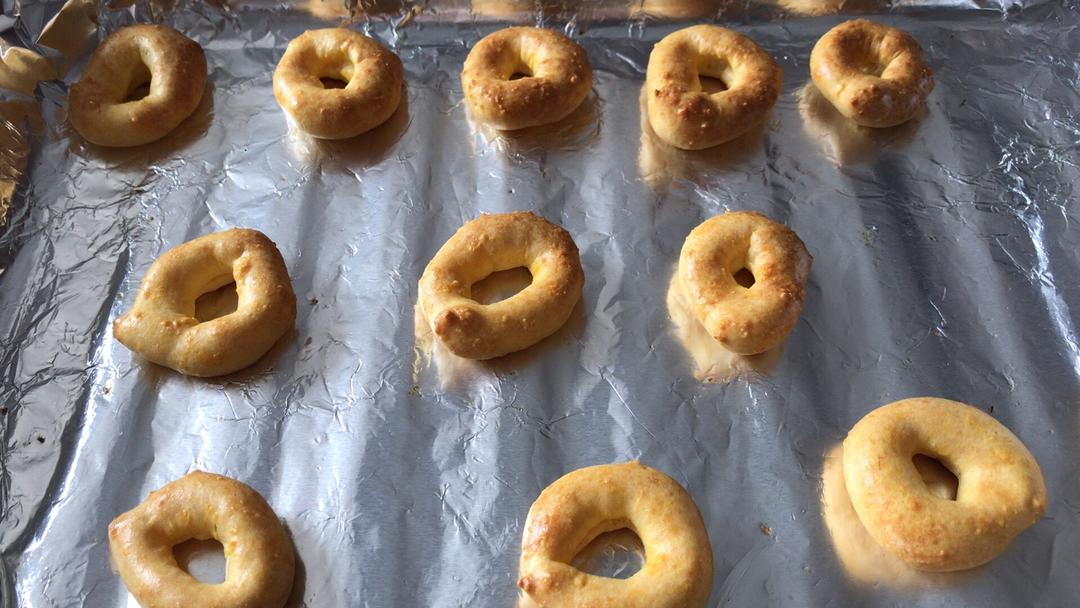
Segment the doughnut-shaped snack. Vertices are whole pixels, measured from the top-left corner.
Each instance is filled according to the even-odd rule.
[[[729,29],[710,25],[697,25],[674,32],[657,43],[650,55],[646,74],[647,108],[650,125],[660,138],[678,148],[693,150],[711,147],[734,139],[762,121],[776,102],[782,87],[782,70],[770,56],[748,37]],[[710,94],[702,89],[701,76],[722,80],[727,89]]]
[[[934,87],[932,71],[924,62],[921,46],[905,32],[864,19],[856,19],[837,25],[820,38],[813,48],[810,59],[811,77],[821,93],[844,115],[860,125],[879,128],[894,126],[910,120],[924,107],[926,99]]]
[[[419,285],[419,303],[436,336],[456,355],[471,359],[489,359],[526,348],[555,332],[567,321],[581,294],[584,278],[577,247],[566,230],[530,212],[483,215],[466,223],[440,248],[423,273]],[[533,283],[510,298],[491,304],[480,304],[471,298],[472,285],[493,273],[520,267],[528,268]]]
[[[901,400],[871,411],[851,429],[844,442],[844,478],[852,504],[867,531],[882,547],[919,570],[950,571],[972,568],[988,562],[1003,552],[1015,536],[1042,517],[1048,500],[1040,467],[1019,439],[991,416],[972,406],[944,399],[924,397]],[[954,473],[959,482],[955,501],[932,494],[912,461],[919,454],[937,459]]]
[[[193,472],[151,493],[143,503],[113,520],[109,527],[109,545],[114,562],[123,581],[142,608],[170,608],[195,605],[205,608],[279,608],[285,604],[293,585],[295,562],[293,546],[281,522],[262,496],[245,484],[227,477],[199,471]],[[192,539],[203,540],[215,539],[222,544],[227,564],[225,582],[214,585],[201,583],[179,567],[173,555],[173,546]]]
[[[630,18],[650,17],[668,20],[687,19],[696,19],[714,16],[722,9],[723,0],[641,0],[630,5]]]
[[[682,248],[677,271],[681,289],[687,305],[708,332],[729,351],[745,355],[761,353],[779,345],[794,327],[803,306],[805,287],[813,259],[798,236],[791,230],[756,212],[728,212],[707,220],[690,232]],[[749,288],[740,283],[737,276],[744,270],[749,271],[753,281]]]
[[[223,375],[245,368],[257,361],[293,324],[296,314],[296,300],[282,256],[273,242],[259,231],[248,229],[231,229],[200,237],[169,250],[154,261],[144,277],[131,310],[113,322],[113,333],[120,342],[149,360],[188,375],[206,377]],[[235,312],[204,322],[195,317],[196,300],[201,296],[235,282],[238,301]]]
[[[712,588],[713,566],[711,546],[698,508],[686,490],[665,474],[637,462],[587,467],[568,473],[547,487],[532,505],[527,517],[523,534],[518,586],[533,603],[544,607],[696,608],[705,606]],[[638,535],[644,547],[645,562],[640,570],[628,579],[621,580],[592,575],[577,569],[570,563],[581,550],[601,533],[628,528]]]
[[[341,27],[306,31],[291,41],[274,71],[273,86],[275,97],[282,108],[305,132],[322,139],[345,139],[366,132],[385,122],[396,110],[401,100],[404,83],[403,68],[397,55],[365,35]],[[339,80],[348,84],[343,88],[326,88],[323,78]]]
[[[84,138],[95,144],[118,147],[142,145],[162,138],[175,128],[199,106],[204,92],[207,73],[207,63],[201,46],[173,29],[159,25],[135,25],[120,29],[107,37],[93,53],[79,81],[70,87],[68,105],[70,123]],[[149,82],[149,93],[141,99],[128,101],[129,96],[137,89]]]
[[[556,122],[572,113],[585,99],[592,86],[592,71],[586,52],[582,47],[556,31],[532,27],[511,27],[493,33],[480,40],[472,49],[466,59],[461,75],[465,99],[473,115],[479,120],[502,130],[513,130]],[[511,79],[520,74],[521,78]]]

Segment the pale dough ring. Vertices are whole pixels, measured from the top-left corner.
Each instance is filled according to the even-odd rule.
[[[205,56],[201,46],[169,27],[157,25],[134,25],[119,30],[108,36],[94,52],[79,81],[71,86],[69,93],[69,119],[73,127],[90,142],[106,146],[137,146],[160,139],[174,129],[198,107],[204,93],[207,69]],[[138,86],[147,82],[150,86],[148,95],[142,99],[125,101]]]
[[[657,136],[673,146],[693,150],[711,147],[735,139],[762,121],[774,105],[781,91],[783,71],[770,56],[749,38],[732,30],[712,25],[698,25],[674,32],[657,43],[650,55],[646,76],[647,110],[650,123]],[[722,80],[727,88],[711,94],[704,91],[701,84],[702,75]]]
[[[143,608],[168,608],[197,605],[201,608],[281,608],[287,600],[293,585],[295,562],[294,548],[281,522],[262,496],[245,484],[227,477],[199,471],[193,472],[151,493],[143,503],[113,520],[108,531],[110,550],[118,571],[127,588]],[[216,539],[223,546],[226,563],[225,582],[216,585],[202,583],[180,568],[173,554],[173,546],[192,539],[203,540]]]
[[[572,113],[586,98],[592,86],[592,70],[585,50],[565,36],[552,30],[528,27],[512,27],[492,33],[480,40],[472,49],[466,59],[461,75],[462,86],[466,102],[477,119],[503,130],[514,130],[556,122]],[[526,74],[522,78],[510,80],[515,73]]]
[[[711,545],[698,508],[686,490],[667,475],[637,462],[587,467],[571,472],[548,486],[533,504],[526,519],[522,542],[518,586],[531,601],[541,607],[698,608],[705,606],[712,588],[713,568]],[[591,575],[570,565],[577,553],[601,533],[627,528],[639,535],[645,550],[645,562],[638,572],[624,580]]]
[[[281,107],[305,132],[322,139],[345,139],[369,131],[387,120],[400,105],[404,84],[403,68],[399,57],[373,39],[342,27],[307,31],[291,41],[274,71],[273,80],[274,95]],[[341,80],[347,83],[344,88],[326,88],[322,78]]]
[[[167,251],[154,261],[143,279],[132,308],[113,323],[113,333],[119,341],[151,361],[192,376],[218,376],[240,370],[256,362],[291,328],[296,316],[296,300],[282,256],[272,241],[260,232],[248,229],[233,229],[197,238]],[[198,297],[234,282],[239,300],[235,312],[204,322],[195,317],[195,302]]]
[[[565,324],[580,297],[584,279],[578,249],[567,231],[530,212],[484,215],[465,224],[442,246],[425,269],[419,284],[419,303],[436,336],[456,355],[472,359],[490,359],[526,348],[555,332]],[[508,299],[491,304],[480,304],[471,298],[471,286],[493,273],[519,267],[526,267],[532,275],[532,284]]]
[[[863,19],[856,19],[838,25],[825,34],[814,46],[810,59],[811,74],[815,85],[840,113],[861,125],[880,128],[894,126],[912,119],[925,105],[926,99],[934,87],[933,73],[924,61],[921,47],[912,37],[903,31]]]
[[[925,397],[900,400],[870,412],[852,428],[844,442],[843,460],[845,482],[853,507],[868,532],[882,547],[918,569],[934,571],[952,571],[976,567],[997,557],[1020,532],[1037,521],[1045,511],[1047,501],[1045,485],[1038,463],[1015,435],[989,415],[969,405],[938,398]],[[959,482],[955,501],[933,495],[916,468],[912,458],[919,454],[937,459],[955,474]]]
[[[679,282],[687,305],[708,332],[725,348],[739,354],[757,354],[780,345],[797,323],[805,297],[805,286],[813,260],[798,235],[786,227],[754,212],[728,212],[707,220],[690,232],[682,248],[677,271]],[[745,267],[754,276],[754,282],[748,289],[737,282],[735,275]]]

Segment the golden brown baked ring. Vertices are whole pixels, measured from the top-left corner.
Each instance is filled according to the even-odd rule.
[[[727,349],[740,354],[757,354],[778,346],[793,329],[801,311],[812,260],[803,243],[793,231],[756,212],[728,212],[707,220],[690,232],[682,248],[677,271],[682,291],[688,306],[708,332]],[[752,275],[753,282],[748,288],[739,283],[737,275],[745,269]]]
[[[684,19],[695,19],[717,15],[722,9],[723,0],[638,0],[630,4],[630,17],[651,17],[669,20]]]
[[[777,100],[782,87],[782,70],[771,57],[748,37],[728,29],[710,25],[697,25],[670,34],[657,43],[650,55],[646,77],[648,115],[651,126],[659,137],[676,147],[693,150],[711,147],[734,139],[762,121]],[[701,75],[721,80],[727,89],[710,94],[702,90]]]
[[[577,247],[566,230],[530,212],[483,215],[464,224],[440,249],[429,263],[419,282],[419,302],[437,337],[456,355],[472,359],[489,359],[526,348],[555,332],[566,322],[580,297],[584,278]],[[471,298],[472,285],[493,273],[519,267],[528,268],[533,283],[510,298],[491,304],[480,304]]]
[[[92,55],[79,81],[71,86],[69,93],[69,119],[73,127],[89,142],[106,146],[137,146],[160,139],[174,129],[198,107],[204,93],[207,70],[205,55],[200,45],[168,27],[157,25],[134,25],[119,30],[108,36]],[[149,82],[149,93],[140,100],[126,101],[135,90]]]
[[[869,534],[886,549],[918,569],[933,571],[952,571],[976,567],[991,560],[1004,551],[1014,537],[1041,517],[1046,507],[1046,490],[1039,466],[1020,440],[991,416],[974,407],[944,399],[924,397],[901,400],[871,411],[852,428],[844,442],[844,478],[853,507]],[[937,459],[956,475],[959,482],[955,500],[944,499],[931,493],[912,461],[919,454]]]
[[[143,280],[132,308],[113,323],[113,333],[119,341],[151,361],[192,376],[217,376],[243,369],[258,360],[293,324],[296,314],[296,301],[282,256],[272,241],[260,232],[249,229],[232,229],[200,237],[169,250],[153,262]],[[196,298],[235,282],[238,301],[235,312],[204,322],[195,317]]]
[[[519,570],[518,586],[535,605],[547,608],[571,606],[586,608],[618,607],[623,608],[692,608],[704,606],[711,592],[713,573],[711,545],[699,511],[690,495],[677,482],[660,472],[636,462],[587,467],[564,475],[544,490],[533,504],[526,519]],[[645,562],[640,570],[628,579],[622,580],[592,575],[577,569],[571,563],[577,554],[600,534],[625,528],[632,530],[641,540],[645,550]]]
[[[273,86],[275,97],[287,114],[307,133],[321,139],[344,139],[366,132],[383,123],[394,113],[401,100],[404,81],[402,64],[396,55],[371,38],[345,28],[329,28],[307,31],[291,41],[274,71]],[[323,78],[339,80],[347,83],[344,88],[326,88]]]
[[[471,0],[469,9],[471,14],[478,17],[494,17],[511,21],[532,15],[534,10],[549,9],[559,10],[560,0]]]
[[[856,19],[838,25],[825,34],[814,46],[810,59],[811,75],[816,86],[841,114],[864,126],[881,128],[898,125],[913,118],[923,106],[934,85],[932,71],[924,62],[921,48],[913,38],[904,32],[863,19]]]
[[[473,47],[465,61],[461,77],[466,102],[476,118],[502,130],[513,130],[555,122],[569,115],[583,102],[592,86],[592,70],[585,50],[562,34],[548,29],[529,27],[511,27],[493,33],[483,38]],[[521,78],[511,79],[515,74],[523,74]]]
[[[199,471],[193,472],[151,493],[143,503],[113,520],[109,527],[109,545],[114,562],[127,588],[143,608],[171,608],[194,605],[204,608],[279,608],[285,604],[293,584],[296,553],[281,522],[262,496],[248,486],[231,478]],[[223,546],[226,563],[225,582],[214,585],[202,583],[180,568],[173,554],[173,547],[190,539],[204,540],[215,539]]]

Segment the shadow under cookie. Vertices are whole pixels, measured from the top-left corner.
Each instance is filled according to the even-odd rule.
[[[639,99],[641,137],[639,155],[639,171],[645,183],[654,190],[663,191],[680,181],[700,182],[708,178],[722,173],[764,154],[764,135],[768,122],[767,118],[751,127],[747,132],[726,143],[699,150],[683,150],[664,141],[654,132],[648,117],[646,89],[643,85]]]
[[[957,572],[928,572],[918,570],[888,552],[872,538],[863,525],[850,501],[844,480],[843,459],[843,443],[829,449],[824,458],[821,501],[822,515],[837,557],[846,574],[855,582],[870,586],[882,585],[892,589],[912,591],[955,586],[970,580],[980,572],[980,568]],[[956,478],[939,464],[929,458],[914,462],[931,492],[940,497],[944,498],[956,495]]]
[[[795,93],[804,131],[813,139],[819,141],[824,153],[838,166],[872,162],[889,149],[901,147],[912,140],[927,112],[925,108],[916,118],[894,127],[876,128],[861,126],[841,114],[821,93],[813,82],[809,81]]]
[[[456,355],[438,340],[432,331],[429,322],[418,303],[414,308],[414,325],[417,360],[414,369],[416,376],[429,362],[434,364],[441,388],[445,390],[461,390],[476,379],[498,375],[510,374],[534,362],[546,353],[563,347],[566,343],[580,338],[584,331],[585,317],[585,302],[579,299],[568,319],[557,331],[525,349],[487,360],[473,360]],[[489,304],[509,298],[529,285],[533,279],[526,268],[515,268],[493,273],[472,286],[472,298],[483,304]]]
[[[674,271],[669,286],[666,299],[667,308],[673,325],[673,333],[692,360],[694,369],[693,375],[699,381],[707,383],[728,383],[740,378],[748,379],[763,376],[776,367],[783,352],[783,345],[771,349],[755,355],[742,355],[729,351],[713,338],[688,307],[679,284],[677,271]]]
[[[346,139],[336,140],[326,140],[317,138],[305,132],[290,118],[286,115],[288,127],[287,142],[288,147],[293,156],[306,163],[326,169],[345,171],[369,167],[377,164],[386,158],[394,147],[401,139],[411,123],[408,105],[408,94],[403,94],[398,106],[388,119],[371,130]]]
[[[602,101],[594,91],[590,93],[580,105],[567,116],[553,123],[514,130],[501,130],[475,119],[467,108],[466,111],[467,120],[475,135],[483,145],[493,147],[505,154],[513,156],[528,156],[554,150],[570,151],[584,149],[600,135]]]

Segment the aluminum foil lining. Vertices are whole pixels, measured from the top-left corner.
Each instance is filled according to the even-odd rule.
[[[640,459],[684,484],[704,514],[716,562],[711,606],[1065,606],[1080,598],[1079,363],[1076,323],[1080,299],[1076,191],[1080,137],[1080,20],[1076,3],[903,2],[836,6],[744,3],[402,3],[123,1],[95,4],[54,2],[3,0],[0,37],[50,59],[61,77],[0,98],[0,175],[9,208],[0,242],[0,590],[3,606],[135,606],[110,564],[106,525],[158,487],[197,467],[239,478],[264,494],[291,530],[301,565],[290,606],[513,606],[520,540],[527,509],[542,489],[564,473],[587,465]],[[981,406],[1022,438],[1042,466],[1051,498],[1047,514],[990,565],[958,576],[919,576],[874,551],[844,500],[836,447],[852,424],[874,407],[917,394],[941,396]],[[251,370],[213,381],[187,378],[147,363],[114,341],[109,323],[131,304],[140,279],[157,254],[196,236],[234,226],[257,227],[280,245],[300,301],[296,329]],[[530,209],[568,228],[581,251],[587,281],[581,303],[564,329],[536,347],[488,364],[458,360],[438,347],[415,317],[417,279],[436,249],[465,221],[482,213]],[[758,210],[796,229],[815,258],[803,316],[783,349],[764,357],[726,360],[700,332],[669,288],[683,238],[699,221],[728,209]],[[766,124],[728,146],[696,153],[679,152],[656,141],[642,115],[639,96],[652,43],[698,18],[718,20],[753,37],[784,67],[784,92]],[[126,24],[153,21],[169,24],[203,44],[210,64],[204,105],[166,140],[133,150],[88,146],[66,123],[66,93],[99,38]],[[329,23],[359,28],[396,50],[407,69],[407,103],[383,128],[351,141],[321,144],[291,129],[271,93],[271,72],[291,37]],[[512,20],[560,28],[584,44],[595,70],[594,94],[577,113],[551,129],[501,135],[471,122],[463,102],[458,73],[471,44]],[[920,41],[937,80],[926,114],[915,123],[882,132],[852,128],[808,87],[808,55],[818,37],[850,14],[865,14],[908,31]],[[611,575],[626,576],[633,544],[620,540],[594,553]],[[522,276],[492,278],[491,294],[513,288]],[[42,36],[58,19],[70,29]]]

